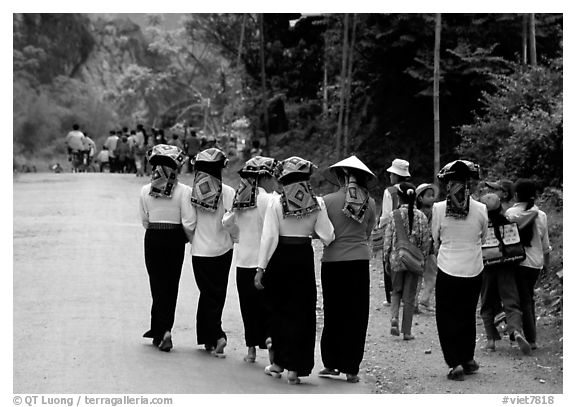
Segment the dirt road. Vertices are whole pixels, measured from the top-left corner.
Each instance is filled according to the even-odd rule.
[[[524,357],[506,341],[500,341],[496,353],[482,352],[483,328],[478,318],[477,359],[481,366],[480,372],[463,382],[448,382],[437,336],[434,314],[417,314],[413,331],[417,340],[407,342],[389,335],[389,308],[382,306],[384,292],[380,286],[381,264],[376,258],[372,262],[371,312],[365,357],[361,371],[361,384],[350,384],[342,380],[319,379],[316,374],[321,369],[320,348],[316,348],[317,362],[312,376],[305,378],[301,386],[290,386],[283,380],[276,380],[263,375],[263,369],[267,360],[264,353],[259,354],[257,363],[249,365],[241,360],[244,354],[243,333],[233,270],[230,275],[223,325],[229,337],[226,359],[220,360],[207,355],[195,342],[195,315],[198,292],[192,275],[190,254],[186,253],[173,335],[175,347],[171,353],[159,352],[140,335],[148,328],[150,300],[148,282],[143,259],[143,229],[136,214],[139,190],[147,180],[130,175],[112,174],[21,174],[14,177],[13,249],[14,305],[14,379],[13,392],[18,393],[190,393],[461,393],[550,394],[562,392],[562,326],[552,321],[539,320],[540,347],[533,356]],[[319,332],[322,321],[320,295],[319,304]]]

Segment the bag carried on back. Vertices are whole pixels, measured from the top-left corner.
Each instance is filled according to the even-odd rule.
[[[522,261],[526,258],[525,249],[521,242],[518,227],[516,223],[509,223],[501,225],[496,229],[490,221],[487,236],[485,242],[482,246],[482,251],[484,266],[507,263],[517,263]]]
[[[406,270],[419,276],[423,276],[425,259],[421,250],[415,245],[408,240],[408,237],[402,221],[401,215],[399,210],[394,210],[393,213],[397,238],[398,257],[400,261],[405,267]]]

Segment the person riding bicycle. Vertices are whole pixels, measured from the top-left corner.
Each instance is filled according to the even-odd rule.
[[[78,154],[82,154],[86,147],[86,141],[85,136],[79,129],[79,124],[74,124],[71,131],[67,135],[65,141],[67,148],[68,156],[68,160],[72,161],[75,156],[82,156]]]

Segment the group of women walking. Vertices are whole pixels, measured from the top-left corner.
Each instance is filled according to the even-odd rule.
[[[392,188],[386,189],[380,217],[368,188],[377,183],[375,174],[357,157],[351,156],[332,165],[324,171],[325,177],[339,187],[336,192],[320,197],[312,190],[310,178],[316,166],[303,158],[293,157],[280,161],[270,157],[256,156],[247,161],[239,172],[241,184],[235,189],[222,183],[222,171],[228,162],[225,154],[215,147],[198,152],[194,160],[194,178],[191,187],[178,181],[178,169],[186,159],[179,147],[160,144],[147,151],[148,160],[153,169],[151,182],[143,187],[140,196],[140,213],[145,229],[144,250],[152,297],[151,327],[145,334],[161,351],[172,349],[172,330],[185,244],[190,243],[194,276],[200,292],[196,320],[197,342],[216,357],[223,357],[228,338],[222,327],[222,316],[233,252],[236,256],[236,279],[247,350],[245,362],[255,362],[258,349],[267,350],[269,362],[263,372],[278,379],[285,371],[288,384],[299,384],[300,378],[311,375],[315,359],[317,294],[312,238],[323,242],[321,274],[324,320],[320,344],[323,366],[319,376],[345,376],[348,382],[359,382],[358,373],[363,358],[369,313],[371,240],[375,230],[383,230],[383,260],[390,276],[391,334],[400,335],[398,320],[400,305],[404,306],[401,330],[405,340],[412,340],[411,325],[417,297],[419,276],[407,263],[407,244],[415,246],[416,267],[434,269],[432,278],[425,278],[424,291],[429,293],[436,286],[436,316],[441,346],[452,378],[459,375],[459,365],[468,374],[479,368],[474,359],[475,335],[475,308],[480,290],[482,265],[481,248],[488,222],[486,206],[472,199],[468,180],[475,177],[475,167],[463,162],[445,167],[438,177],[447,181],[448,198],[432,206],[437,188],[431,184],[422,184],[417,188],[408,182],[408,162],[396,159],[387,171],[394,175]],[[436,253],[438,268],[436,282]]]

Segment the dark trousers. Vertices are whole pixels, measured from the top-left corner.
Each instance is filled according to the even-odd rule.
[[[438,269],[436,285],[436,318],[439,340],[446,364],[451,368],[461,365],[474,359],[474,355],[476,340],[476,312],[482,281],[482,275],[467,278],[451,276]]]
[[[522,332],[522,313],[520,307],[520,301],[515,278],[514,265],[493,265],[484,267],[482,275],[481,300],[481,308],[480,313],[483,320],[487,338],[495,340],[502,339],[494,322],[494,317],[499,313],[502,308],[502,303],[506,316],[508,332],[512,333],[515,331]]]
[[[266,324],[268,319],[264,302],[264,292],[255,288],[254,283],[254,279],[256,272],[256,268],[247,268],[237,267],[236,272],[236,280],[239,298],[240,308],[244,327],[246,347],[259,347],[266,350],[266,339],[269,335]]]
[[[119,172],[118,171],[117,157],[111,157],[110,155],[109,160],[110,172],[113,173]]]
[[[384,282],[385,296],[387,303],[391,303],[392,280],[391,275],[390,266],[389,262],[387,263],[384,259],[383,263],[384,277]]]
[[[360,364],[363,358],[366,334],[368,324],[370,287],[369,266],[369,260],[357,260],[353,261],[331,262],[322,262],[321,275],[324,317],[324,324],[321,339],[321,353],[324,366],[349,374],[358,374]]]
[[[192,262],[195,279],[200,292],[196,318],[197,342],[208,346],[215,347],[218,339],[227,337],[222,328],[222,313],[225,302],[227,289],[229,272],[233,254],[233,250],[230,250],[223,255],[214,257],[208,257],[192,256]]]
[[[161,339],[164,333],[171,330],[173,326],[179,283],[185,251],[184,231],[180,230],[147,230],[145,234],[144,243],[145,262],[148,273],[152,298],[151,319],[151,328],[146,336]]]
[[[518,266],[515,270],[515,278],[519,296],[520,303],[520,307],[522,314],[522,324],[525,337],[529,343],[536,343],[536,320],[534,294],[534,289],[540,273],[540,269],[531,268],[531,267]]]
[[[419,277],[417,275],[406,270],[401,270],[399,271],[392,271],[392,293],[391,318],[398,319],[399,315],[400,302],[402,301],[403,305],[402,325],[401,328],[402,333],[407,335],[411,334],[411,330],[413,317],[416,306],[416,294]]]

